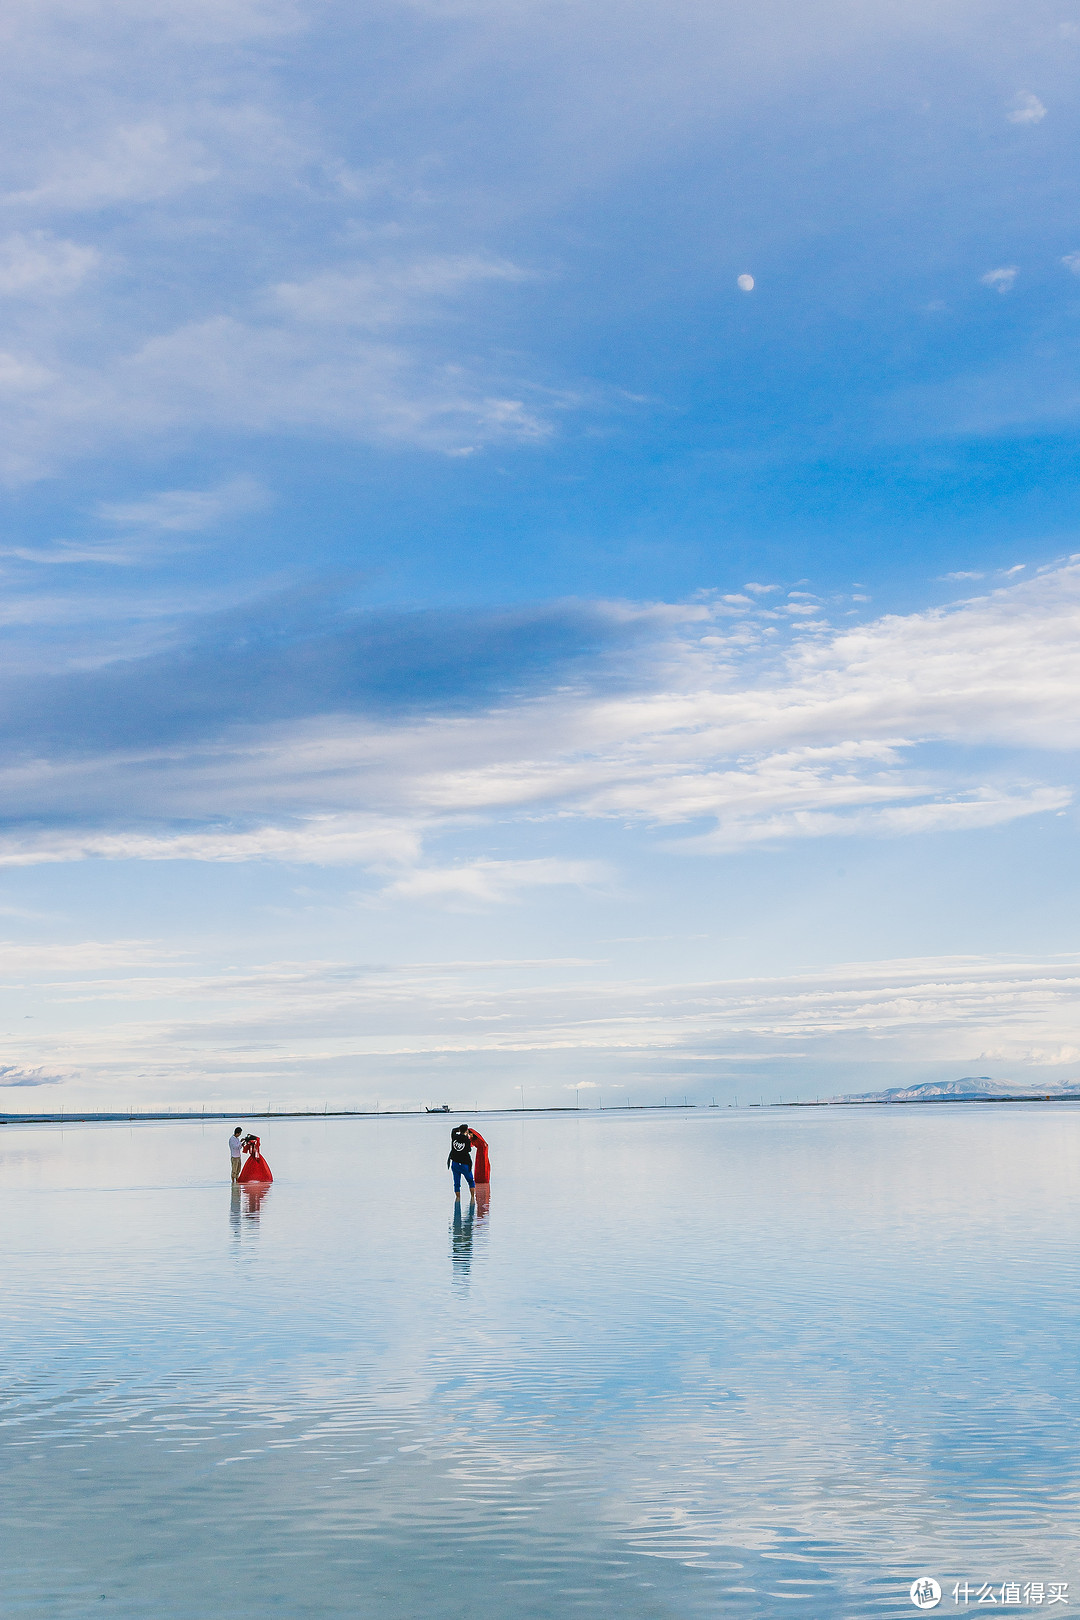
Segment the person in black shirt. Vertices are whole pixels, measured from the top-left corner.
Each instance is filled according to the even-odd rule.
[[[471,1191],[475,1191],[472,1167],[472,1151],[469,1127],[463,1123],[452,1130],[450,1148],[447,1165],[453,1172],[455,1192],[455,1199],[460,1199],[460,1184],[463,1175]]]

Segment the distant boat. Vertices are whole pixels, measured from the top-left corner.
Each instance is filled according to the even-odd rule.
[[[444,1104],[436,1107],[426,1107],[425,1111],[430,1114],[438,1113],[443,1114],[451,1112],[449,1105]]]

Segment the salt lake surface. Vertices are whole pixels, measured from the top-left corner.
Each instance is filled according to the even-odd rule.
[[[946,1589],[939,1613],[974,1610],[986,1582],[1000,1609],[1003,1583],[1070,1583],[1060,1616],[1079,1604],[1080,1106],[1045,1104],[480,1117],[493,1156],[490,1203],[454,1218],[444,1118],[270,1122],[258,1128],[277,1180],[263,1198],[229,1189],[225,1123],[4,1128],[0,1133],[4,1316],[1,1585],[4,1615],[79,1620],[91,1615],[186,1620],[266,1616],[452,1620],[479,1612],[506,1619],[913,1615],[909,1584],[926,1573]]]

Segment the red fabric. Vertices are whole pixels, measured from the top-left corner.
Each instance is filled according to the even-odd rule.
[[[241,1184],[254,1182],[259,1183],[269,1183],[273,1181],[273,1176],[265,1159],[258,1153],[253,1153],[248,1159],[243,1168],[238,1179]]]
[[[239,1183],[272,1183],[273,1177],[269,1166],[261,1154],[261,1143],[257,1136],[249,1134],[241,1144],[248,1157],[238,1178]]]
[[[474,1129],[470,1129],[470,1141],[475,1150],[474,1171],[474,1179],[476,1183],[486,1184],[490,1182],[490,1167],[488,1149],[488,1145],[483,1137]]]

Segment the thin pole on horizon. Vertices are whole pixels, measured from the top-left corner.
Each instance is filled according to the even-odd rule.
[[[580,1109],[579,1088],[575,1088],[575,1105],[576,1109]]]
[[[521,1110],[524,1111],[524,1089],[523,1085],[519,1085],[518,1089],[521,1095]]]

